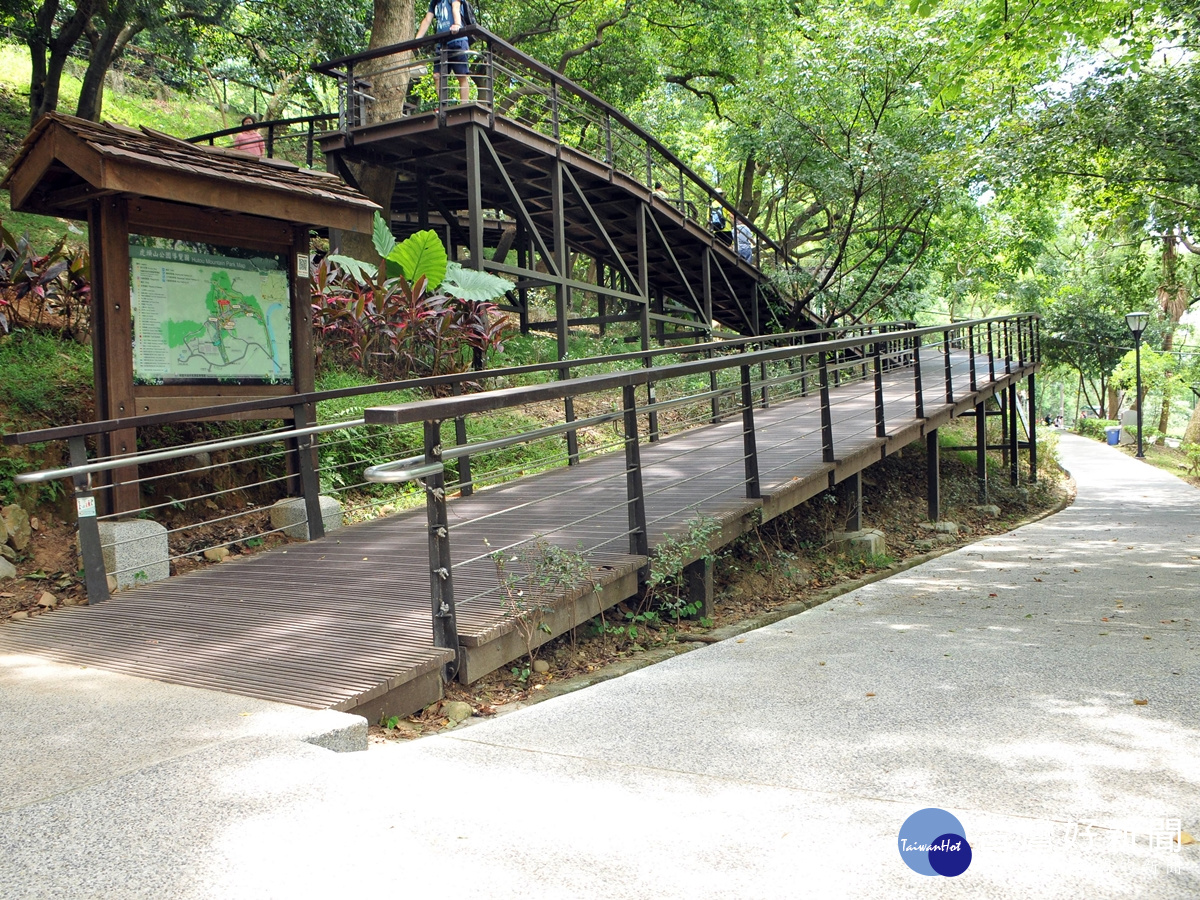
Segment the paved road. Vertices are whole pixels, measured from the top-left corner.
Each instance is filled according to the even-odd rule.
[[[1193,627],[1200,571],[1200,492],[1102,445],[1063,435],[1060,456],[1078,480],[1079,498],[1067,511],[1002,537],[985,540],[756,632],[500,718],[408,744],[339,755],[294,739],[307,726],[283,707],[0,656],[0,897],[337,898],[370,889],[400,896],[436,892],[458,898],[1090,897],[1200,897],[1200,845],[1150,847],[1177,820],[1200,837],[1200,735],[1196,724],[1197,648]],[[928,806],[957,815],[974,853],[969,870],[955,878],[916,874],[900,859],[896,837],[906,818]],[[156,715],[133,715],[141,695],[151,698]]]

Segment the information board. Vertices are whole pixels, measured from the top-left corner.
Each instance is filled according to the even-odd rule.
[[[136,384],[292,384],[292,323],[288,272],[285,255],[253,255],[231,248],[220,248],[130,235],[130,282],[134,346],[134,378]]]

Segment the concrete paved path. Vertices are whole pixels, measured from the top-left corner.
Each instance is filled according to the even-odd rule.
[[[1178,821],[1200,837],[1200,734],[1196,723],[1197,648],[1192,621],[1200,589],[1200,492],[1097,443],[1063,435],[1060,455],[1079,483],[1078,501],[1064,512],[1006,536],[983,541],[759,631],[498,719],[408,744],[339,755],[293,739],[312,724],[289,721],[285,708],[9,657],[0,663],[0,898],[342,897],[368,890],[470,898],[1121,897],[1200,897],[1200,844],[1150,846]],[[907,816],[928,806],[956,814],[974,851],[970,869],[954,879],[916,874],[900,858],[896,837]],[[154,708],[137,710],[139,688]]]

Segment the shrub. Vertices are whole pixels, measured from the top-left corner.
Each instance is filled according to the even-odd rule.
[[[67,249],[65,234],[47,254],[39,254],[33,249],[27,234],[18,238],[0,225],[0,333],[6,333],[17,327],[41,327],[61,332],[77,339],[83,338],[89,330],[90,267],[87,251],[80,249]]]
[[[1118,421],[1112,420],[1093,418],[1087,418],[1078,420],[1077,431],[1080,435],[1103,441],[1106,440],[1106,428],[1120,425]]]
[[[473,363],[480,368],[487,351],[500,350],[511,326],[490,299],[501,295],[511,286],[502,278],[466,269],[448,260],[445,249],[435,231],[422,231],[397,244],[378,215],[373,238],[381,262],[375,265],[335,254],[319,263],[312,283],[315,340],[318,360],[330,364],[352,364],[387,380],[460,372]]]

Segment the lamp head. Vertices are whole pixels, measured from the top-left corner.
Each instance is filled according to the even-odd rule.
[[[1140,337],[1148,324],[1149,314],[1145,312],[1132,312],[1125,315],[1125,320],[1128,328],[1133,333],[1135,337]]]

